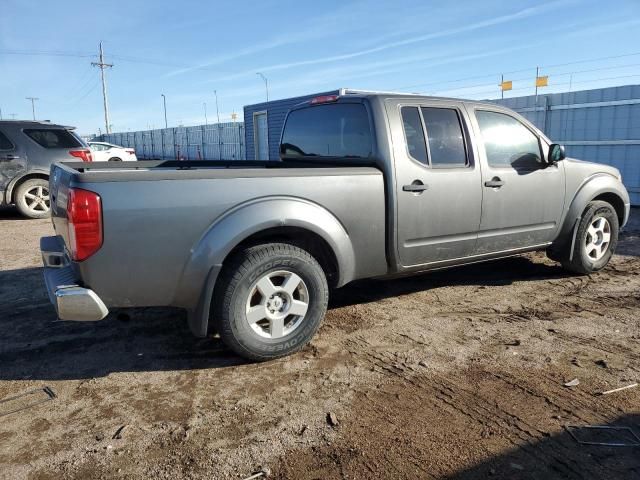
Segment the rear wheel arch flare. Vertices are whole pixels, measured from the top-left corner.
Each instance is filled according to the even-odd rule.
[[[336,254],[330,244],[319,234],[303,227],[289,226],[280,226],[265,229],[250,235],[235,246],[227,255],[222,263],[224,267],[234,255],[241,251],[253,246],[270,243],[281,243],[293,245],[306,251],[316,259],[324,271],[330,286],[335,286],[338,280],[340,273],[340,268]]]
[[[27,181],[33,179],[37,178],[49,181],[49,175],[42,173],[29,173],[19,178],[16,180],[14,180],[7,192],[7,197],[8,203],[15,203],[16,200],[15,195],[21,185]]]

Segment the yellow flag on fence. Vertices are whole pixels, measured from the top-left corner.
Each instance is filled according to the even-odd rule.
[[[537,76],[536,79],[535,86],[538,87],[544,87],[548,86],[548,76]]]
[[[500,85],[500,86],[503,92],[504,91],[512,90],[512,81],[503,81]]]

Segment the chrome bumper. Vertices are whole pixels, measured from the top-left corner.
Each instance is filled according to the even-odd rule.
[[[109,313],[106,306],[94,291],[80,286],[73,269],[65,255],[63,243],[58,236],[41,237],[40,247],[44,265],[44,277],[49,297],[56,310],[58,316],[61,320],[80,321],[95,321],[102,320]]]

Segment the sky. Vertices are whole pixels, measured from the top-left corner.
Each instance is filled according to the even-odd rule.
[[[640,0],[511,0],[470,0],[318,1],[292,0],[140,1],[0,0],[0,107],[3,118],[29,119],[32,115],[31,102],[25,97],[35,97],[36,117],[78,127],[80,134],[105,132],[100,70],[90,64],[97,61],[98,43],[103,42],[106,62],[114,66],[105,70],[112,131],[130,131],[164,127],[162,94],[166,95],[168,126],[205,124],[205,104],[209,124],[217,120],[215,95],[217,91],[220,121],[230,121],[234,111],[241,122],[243,106],[265,101],[266,91],[260,72],[267,78],[270,100],[342,88],[402,91],[476,99],[500,98],[500,78],[513,81],[513,90],[503,94],[507,97],[533,94],[536,68],[549,77],[549,87],[539,89],[541,94],[640,83]]]

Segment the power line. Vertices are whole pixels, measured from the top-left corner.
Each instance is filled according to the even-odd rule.
[[[458,79],[445,80],[399,87],[393,87],[392,90],[405,90],[420,87],[426,87],[436,85],[441,85],[451,83],[458,83],[470,80],[493,77],[498,78],[502,75],[507,75],[515,73],[532,72],[537,67],[533,66],[531,67],[515,70],[480,75],[460,78]],[[541,65],[540,69],[548,70],[559,67],[586,63],[590,63],[598,61],[609,60],[640,55],[640,52],[633,52],[633,53],[611,56],[595,58],[577,61],[548,65]]]
[[[130,56],[116,55],[111,55],[110,57],[121,61],[140,64],[145,64],[174,67],[187,68],[189,65],[182,63],[168,62],[163,60],[159,60],[146,58],[142,58]]]
[[[634,74],[632,75],[627,75],[608,77],[603,77],[586,80],[578,81],[565,82],[553,83],[548,86],[553,87],[567,85],[574,84],[572,85],[581,84],[592,83],[602,81],[617,80],[629,78],[633,78],[640,77],[640,74]],[[476,92],[470,92],[469,95],[478,96],[496,94],[495,89]],[[525,86],[523,87],[514,88],[509,91],[516,91],[529,90],[535,87],[531,86]]]
[[[34,56],[74,57],[79,58],[95,58],[100,56],[89,52],[57,51],[37,50],[10,50],[0,49],[0,55]],[[120,55],[115,54],[110,57],[126,62],[142,64],[148,64],[175,67],[188,67],[187,64],[176,62],[169,62],[164,60],[135,57],[134,56]]]
[[[100,81],[99,77],[95,77],[93,82],[90,87],[82,96],[78,97],[74,104],[78,104],[94,91],[95,91],[96,87],[99,85]]]
[[[55,56],[74,57],[83,58],[94,57],[97,55],[86,52],[73,52],[57,51],[35,50],[10,50],[0,49],[0,55],[12,55],[35,56]]]
[[[617,70],[626,68],[639,67],[640,63],[636,63],[634,64],[629,64],[583,70],[561,73],[549,74],[550,77],[554,78],[593,72],[602,71]],[[445,91],[447,92],[482,87],[487,85],[487,83],[482,83],[480,84],[466,85],[458,87],[439,90],[432,93],[436,94]],[[525,77],[508,78],[508,80],[515,82],[519,81],[530,80],[530,75]],[[525,89],[531,87],[520,87],[519,89]],[[559,85],[564,83],[554,83],[554,85]],[[511,89],[514,90],[519,90],[517,89]]]
[[[82,91],[89,83],[93,79],[93,75],[90,74],[94,71],[91,64],[86,65],[85,69],[81,75],[77,76],[76,81],[69,90],[65,93],[65,97],[70,100],[74,97],[76,93]]]

